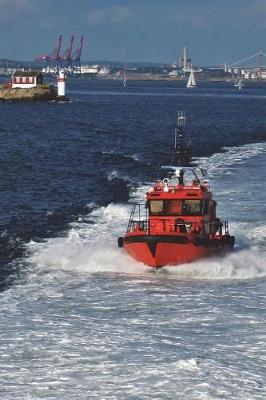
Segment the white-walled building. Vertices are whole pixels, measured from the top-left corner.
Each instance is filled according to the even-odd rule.
[[[12,88],[31,88],[43,83],[43,76],[41,72],[39,71],[28,71],[30,70],[25,71],[21,70],[18,70],[12,74]]]

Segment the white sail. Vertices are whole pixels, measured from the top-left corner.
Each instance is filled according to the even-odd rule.
[[[191,74],[191,79],[192,83],[191,81],[192,85],[192,86],[196,86],[195,75],[194,76],[194,72],[192,69]]]
[[[196,86],[196,82],[193,69],[191,69],[188,81],[186,87],[188,88],[192,88]]]

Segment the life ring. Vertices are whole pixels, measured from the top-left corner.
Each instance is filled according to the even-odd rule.
[[[169,180],[168,178],[164,178],[163,181],[163,182],[166,186],[167,184],[168,186]]]

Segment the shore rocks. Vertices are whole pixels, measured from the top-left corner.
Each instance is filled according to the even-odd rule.
[[[55,100],[57,97],[57,88],[53,85],[42,84],[32,88],[12,88],[5,85],[0,85],[0,101],[44,101]]]

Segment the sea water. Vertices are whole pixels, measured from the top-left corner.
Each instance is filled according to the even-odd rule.
[[[246,88],[240,94],[226,84],[203,84],[192,93],[176,83],[144,82],[129,83],[125,91],[118,82],[82,81],[74,80],[67,83],[72,103],[0,104],[3,121],[1,125],[1,215],[1,303],[0,390],[2,399],[225,399],[266,399],[266,310],[265,203],[266,117],[265,113],[266,87],[258,85]],[[205,168],[218,205],[218,216],[229,220],[230,232],[236,236],[235,250],[224,257],[216,257],[181,266],[166,267],[156,272],[130,258],[117,244],[117,238],[125,231],[132,203],[142,201],[158,171],[159,165],[170,160],[177,113],[180,109],[185,110],[194,150],[192,164]]]

